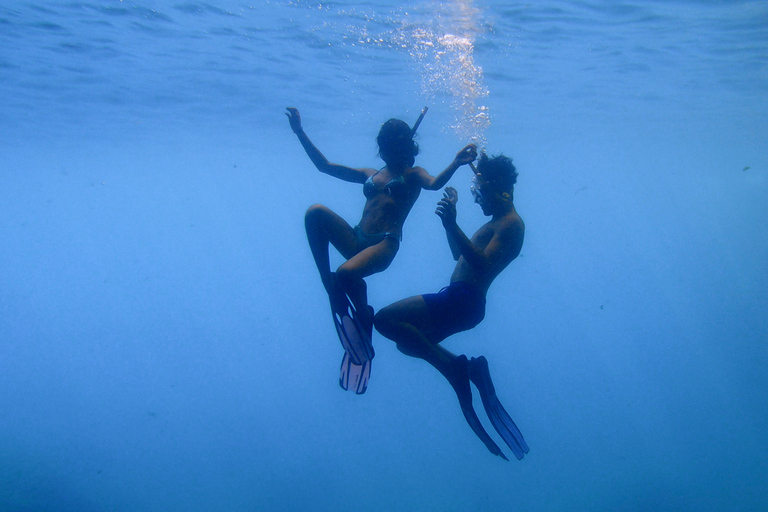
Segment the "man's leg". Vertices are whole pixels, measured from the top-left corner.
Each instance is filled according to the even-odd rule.
[[[499,448],[484,429],[473,407],[469,376],[469,364],[466,355],[456,356],[438,344],[445,338],[436,335],[435,322],[441,321],[431,315],[422,296],[416,296],[398,302],[382,309],[376,314],[374,324],[377,330],[386,337],[396,342],[399,350],[407,355],[423,359],[437,369],[449,382],[457,395],[463,415],[469,425],[491,453],[506,458]]]
[[[466,380],[466,367],[462,369],[456,355],[439,345],[443,338],[437,339],[436,335],[435,320],[430,314],[423,297],[420,295],[399,301],[380,310],[375,317],[374,324],[377,330],[384,336],[396,342],[398,350],[409,356],[423,359],[437,369],[455,388],[457,384],[464,387],[462,381]]]

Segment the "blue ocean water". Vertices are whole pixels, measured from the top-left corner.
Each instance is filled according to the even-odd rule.
[[[759,511],[768,503],[768,234],[768,6],[764,1],[548,1],[528,4],[487,0],[316,2],[298,0],[197,2],[122,1],[70,2],[5,0],[0,12],[0,511],[318,510],[478,511],[497,510]],[[374,135],[390,116],[413,122],[424,105],[430,108],[419,131],[419,164],[435,174],[470,140],[513,157],[520,174],[514,201],[528,228],[522,254],[492,285],[485,322],[444,342],[451,351],[487,356],[500,397],[532,448],[522,461],[505,462],[489,454],[465,423],[452,390],[428,364],[404,356],[378,335],[370,389],[362,397],[340,390],[337,381],[342,352],[304,235],[303,213],[311,203],[324,203],[355,224],[364,202],[360,188],[317,173],[288,127],[283,108],[299,107],[307,133],[331,160],[358,167],[378,167]],[[389,270],[368,280],[373,307],[445,286],[453,265],[434,206],[441,194],[424,192],[406,223],[402,248]],[[460,193],[459,224],[470,232],[484,221],[468,197],[469,173],[463,169],[450,182]]]

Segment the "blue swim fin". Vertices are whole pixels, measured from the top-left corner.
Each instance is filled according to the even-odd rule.
[[[367,320],[363,322],[347,296],[343,291],[337,290],[330,296],[331,308],[335,327],[340,341],[345,351],[344,357],[342,361],[339,382],[341,387],[346,390],[352,389],[358,394],[365,393],[370,376],[371,362],[375,355],[372,343],[373,318],[374,312],[372,307],[368,305]]]
[[[339,384],[345,390],[353,389],[358,395],[365,393],[370,376],[371,364],[371,360],[367,360],[361,365],[354,364],[351,358],[350,353],[345,351],[345,353],[341,364],[341,368]]]
[[[469,378],[476,386],[480,394],[486,413],[495,429],[512,451],[519,461],[530,450],[522,434],[498,399],[490,374],[487,359],[483,356],[471,359],[468,368]]]
[[[372,343],[372,325],[363,325],[356,311],[345,294],[341,291],[335,300],[331,300],[331,307],[335,326],[341,343],[355,365],[362,365],[367,361],[372,360],[375,355]],[[373,319],[373,309],[368,305],[370,318]]]
[[[472,394],[468,372],[468,362],[465,355],[459,355],[455,361],[457,373],[456,378],[451,384],[455,391],[459,400],[461,409],[466,421],[472,430],[492,454],[502,457],[505,460],[509,460],[504,454],[493,440],[484,429],[472,405]]]

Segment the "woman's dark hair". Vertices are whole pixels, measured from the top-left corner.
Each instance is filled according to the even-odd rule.
[[[513,187],[516,182],[518,174],[512,160],[502,154],[490,157],[484,151],[480,157],[477,167],[478,172],[485,181],[489,183],[501,193],[508,193],[512,191]]]
[[[377,137],[377,141],[379,149],[379,156],[389,165],[403,165],[411,168],[415,162],[415,157],[419,152],[419,145],[413,140],[412,131],[409,125],[402,120],[394,119],[390,119],[383,124]]]

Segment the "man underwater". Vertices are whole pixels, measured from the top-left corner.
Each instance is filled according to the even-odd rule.
[[[375,316],[374,325],[381,334],[397,343],[397,348],[406,355],[423,359],[436,368],[449,382],[457,394],[465,419],[476,434],[493,454],[508,459],[484,429],[473,408],[470,381],[477,387],[487,414],[492,424],[519,460],[529,449],[522,435],[497,398],[485,357],[471,358],[451,353],[439,344],[449,336],[475,327],[484,319],[486,295],[492,282],[520,253],[524,236],[524,223],[516,211],[512,196],[518,173],[510,159],[502,155],[490,158],[483,152],[476,169],[471,190],[476,202],[491,219],[468,238],[457,224],[456,215],[457,191],[446,186],[444,197],[439,201],[436,212],[441,219],[454,258],[457,262],[448,286],[436,293],[420,295],[399,301],[380,310]]]

